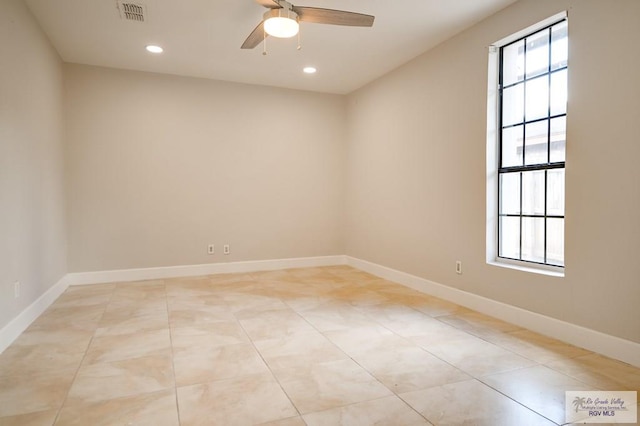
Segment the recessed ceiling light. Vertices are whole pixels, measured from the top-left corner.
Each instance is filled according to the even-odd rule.
[[[314,67],[308,66],[303,69],[303,72],[307,74],[312,74],[316,73],[317,69]]]
[[[147,51],[153,53],[161,53],[163,52],[163,48],[159,46],[155,45],[147,45],[146,48]]]

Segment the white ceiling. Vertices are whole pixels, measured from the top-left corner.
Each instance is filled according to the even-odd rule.
[[[510,4],[516,0],[306,0],[292,1],[295,5],[338,9],[374,15],[376,19],[372,29],[301,23],[302,49],[298,52],[296,39],[267,39],[268,55],[262,56],[262,45],[252,50],[240,50],[241,43],[260,21],[265,9],[252,0],[135,0],[146,6],[148,20],[142,23],[121,19],[116,0],[26,0],[27,4],[65,62],[171,74],[340,94],[349,93],[435,46],[439,43]],[[160,55],[148,54],[143,48],[149,44],[160,44],[166,51]],[[319,70],[315,75],[302,74],[302,67],[313,65]]]

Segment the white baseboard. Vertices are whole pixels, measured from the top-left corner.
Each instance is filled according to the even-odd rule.
[[[598,353],[640,367],[640,344],[530,311],[444,285],[422,278],[360,259],[346,256],[346,264],[378,276],[404,285],[411,288],[452,302],[539,333]]]
[[[19,337],[21,333],[28,328],[30,324],[38,318],[69,286],[65,275],[54,285],[0,330],[0,354]]]
[[[94,284],[111,282],[144,280],[229,273],[240,273],[296,268],[326,266],[346,264],[346,256],[341,255],[328,256],[251,261],[175,266],[102,271],[69,273],[66,277],[70,285]]]

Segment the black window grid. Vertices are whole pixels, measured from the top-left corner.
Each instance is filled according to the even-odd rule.
[[[499,122],[498,195],[498,230],[497,249],[498,257],[513,260],[534,264],[553,266],[564,268],[564,266],[548,262],[547,241],[547,219],[564,219],[565,215],[558,215],[548,214],[548,170],[565,169],[565,161],[551,162],[551,135],[551,123],[553,119],[566,117],[566,112],[559,114],[551,114],[551,83],[552,75],[568,69],[567,63],[552,69],[552,31],[555,26],[567,20],[565,18],[545,27],[500,47],[499,64],[499,99],[498,118]],[[503,90],[520,85],[526,85],[527,81],[547,77],[548,93],[546,116],[526,121],[526,90],[523,90],[523,116],[521,121],[503,126]],[[544,262],[522,258],[523,218],[542,218],[544,222]],[[544,171],[544,214],[523,214],[523,172]],[[543,163],[526,164],[526,125],[547,121],[547,161]],[[528,77],[526,65],[527,57],[527,39],[546,31],[548,34],[547,38],[548,46],[548,61],[547,70]],[[503,64],[504,48],[523,41],[524,58],[523,79],[503,86],[504,69]],[[502,144],[503,130],[518,126],[522,126],[522,164],[514,166],[503,166]],[[519,213],[501,213],[501,175],[506,173],[519,173]],[[518,258],[502,256],[500,246],[502,227],[500,221],[501,217],[519,217],[519,237]]]

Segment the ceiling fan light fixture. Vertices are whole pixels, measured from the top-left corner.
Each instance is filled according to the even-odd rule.
[[[281,7],[280,9],[273,9],[265,13],[264,25],[264,29],[266,33],[274,37],[281,38],[289,38],[295,36],[299,31],[298,15],[294,12],[290,10],[284,11]]]
[[[157,45],[147,45],[145,48],[148,52],[158,54],[163,52],[163,48]]]

